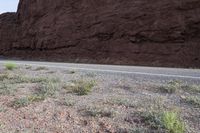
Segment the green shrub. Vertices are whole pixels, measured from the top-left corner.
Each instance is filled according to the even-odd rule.
[[[171,133],[184,133],[185,131],[185,124],[182,122],[181,121],[177,113],[171,112],[164,112],[162,118],[162,122],[165,128]]]
[[[80,80],[82,81],[76,81],[74,86],[72,86],[72,91],[78,95],[87,95],[91,92],[93,87],[95,86],[95,82],[93,81],[86,81]]]
[[[17,66],[15,63],[9,62],[7,63],[5,63],[4,66],[5,66],[7,70],[12,70],[18,67]]]
[[[28,97],[28,100],[31,102],[37,102],[45,100],[46,97],[43,95],[32,95]]]
[[[15,108],[19,108],[24,107],[29,105],[30,103],[29,99],[26,97],[22,98],[16,99],[11,103],[11,106]]]
[[[145,125],[149,125],[151,128],[152,129],[156,129],[161,131],[165,131],[171,133],[185,133],[186,128],[184,123],[181,120],[178,114],[178,113],[170,111],[169,112],[163,111],[149,111],[145,112],[142,112],[139,114],[142,120],[145,124]],[[135,117],[138,114],[134,114]]]
[[[54,96],[57,92],[60,88],[61,90],[61,85],[60,87],[61,84],[55,80],[51,79],[53,80],[50,80],[46,82],[40,84],[38,91],[36,94],[39,95],[41,95],[45,97],[50,96]]]

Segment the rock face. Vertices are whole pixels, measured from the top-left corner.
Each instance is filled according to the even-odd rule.
[[[0,54],[7,56],[12,56],[33,59],[41,59],[63,61],[102,63],[121,64],[164,66],[193,67],[200,67],[200,0],[20,0],[18,10],[16,14],[4,14],[0,16],[0,41],[1,49]]]

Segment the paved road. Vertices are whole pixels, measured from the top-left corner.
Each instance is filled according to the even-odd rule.
[[[87,64],[69,63],[62,63],[48,62],[44,62],[24,61],[11,61],[13,62],[17,63],[15,64],[23,65],[42,66],[53,68],[59,68],[72,70],[87,71],[95,72],[99,73],[116,74],[117,74],[140,76],[151,79],[155,78],[164,79],[174,79],[191,80],[195,80],[195,81],[200,83],[200,69],[188,69],[172,68],[168,68],[152,67],[126,66],[106,65]],[[0,60],[0,64],[4,64],[4,63],[9,61],[5,60]]]

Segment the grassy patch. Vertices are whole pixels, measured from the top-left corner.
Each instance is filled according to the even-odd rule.
[[[185,85],[187,86],[182,86],[182,89],[187,92],[192,93],[200,93],[200,86],[198,85]]]
[[[135,117],[136,115],[138,119],[139,116],[140,122],[137,122],[139,121],[135,119],[132,121],[136,122],[141,123],[146,126],[149,127],[149,130],[161,132],[178,133],[185,133],[186,128],[184,122],[183,123],[178,113],[177,112],[169,111],[154,111],[150,110],[152,111],[142,112],[138,114],[134,114],[133,116]]]
[[[77,94],[78,95],[87,95],[91,92],[93,87],[95,86],[95,82],[93,81],[86,81],[82,80],[80,81],[76,81],[74,82],[74,86],[72,86],[72,92]]]
[[[52,88],[54,83],[60,83],[60,80],[58,78],[38,77],[29,77],[20,75],[16,75],[11,73],[3,73],[5,74],[0,74],[0,93],[1,95],[12,94],[16,90],[18,85],[24,83],[35,83],[40,84],[41,88],[43,88],[43,91],[46,87],[46,90],[50,90],[47,88]]]
[[[46,67],[42,66],[38,67],[34,70],[36,71],[47,70],[50,70]]]
[[[67,98],[65,98],[63,104],[63,105],[68,106],[74,106],[76,102],[74,100]]]
[[[29,70],[32,69],[32,66],[28,65],[25,65],[25,69]]]
[[[200,97],[196,96],[185,96],[187,97],[183,96],[182,97],[182,101],[186,103],[195,107],[200,108]]]
[[[14,63],[12,62],[8,62],[4,64],[5,68],[8,70],[13,70],[17,68],[17,65]]]
[[[60,88],[61,89],[60,83],[59,82],[49,81],[47,82],[43,82],[45,83],[40,84],[38,91],[36,93],[37,95],[41,95],[45,97],[50,96],[54,96],[57,92]]]
[[[15,99],[15,100],[11,102],[11,107],[15,108],[19,108],[27,106],[32,103],[35,102],[37,102],[45,100],[45,97],[42,95],[32,95],[30,96],[17,99]]]
[[[170,82],[166,85],[164,86],[160,86],[159,89],[162,93],[171,93],[169,94],[176,93],[181,87],[181,85],[179,81],[172,81]]]
[[[164,125],[164,129],[165,128],[171,133],[184,133],[186,129],[185,126],[185,125],[181,120],[179,115],[177,114],[179,113],[173,112],[164,112],[162,115],[162,124]]]
[[[86,108],[85,113],[87,116],[98,117],[109,117],[110,118],[115,116],[116,112],[111,109],[105,108],[101,107],[103,108],[99,107],[88,107],[90,108]]]
[[[30,103],[29,99],[26,97],[22,97],[24,98],[15,99],[13,102],[12,100],[11,107],[15,108],[19,108],[24,107],[29,105]]]
[[[43,95],[37,95],[36,94],[28,96],[28,100],[32,103],[33,102],[37,102],[45,100],[46,97]]]
[[[16,91],[16,85],[12,84],[10,84],[7,82],[0,82],[0,95],[7,95],[11,94]]]
[[[120,106],[130,107],[134,107],[135,106],[132,101],[131,101],[128,99],[114,98],[106,102],[108,103]]]

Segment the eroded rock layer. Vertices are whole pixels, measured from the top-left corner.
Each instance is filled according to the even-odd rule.
[[[200,67],[200,0],[20,0],[18,10],[16,14],[4,14],[0,16],[0,40],[1,50],[0,54],[8,56],[13,56],[22,57],[30,59],[41,59],[61,61],[72,61],[100,63],[123,64],[166,66],[193,67]]]

